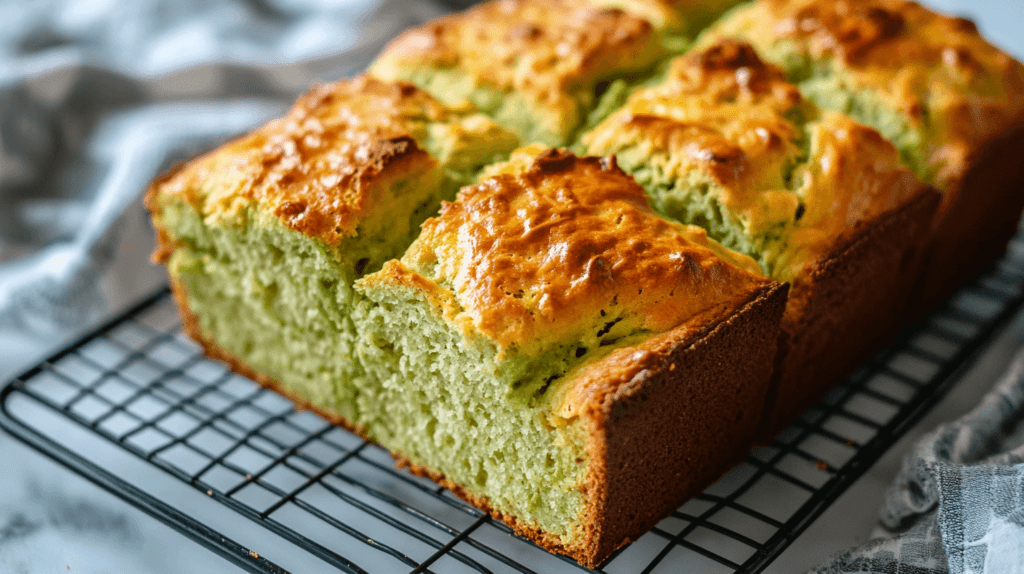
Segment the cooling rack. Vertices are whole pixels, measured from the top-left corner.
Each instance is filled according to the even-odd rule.
[[[286,572],[277,562],[275,544],[238,540],[279,540],[328,572],[485,572],[557,573],[586,571],[569,559],[554,557],[431,482],[397,469],[386,451],[334,426],[203,356],[196,345],[183,336],[169,293],[164,289],[6,384],[0,392],[0,425],[16,437],[251,572]],[[1002,260],[930,318],[905,330],[898,341],[861,368],[767,446],[755,447],[747,460],[635,542],[616,553],[597,572],[612,574],[692,571],[753,573],[762,570],[935,403],[997,331],[1015,314],[1024,299],[1024,245],[1018,237]],[[237,522],[258,526],[261,537],[235,533]],[[192,494],[199,504],[175,493],[166,483]]]

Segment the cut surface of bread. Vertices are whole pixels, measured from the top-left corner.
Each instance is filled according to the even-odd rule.
[[[354,391],[362,374],[353,359],[352,281],[402,253],[418,233],[420,224],[484,165],[506,155],[516,146],[516,137],[481,115],[452,112],[413,86],[387,83],[365,77],[315,89],[300,100],[288,115],[156,181],[146,198],[159,234],[160,247],[154,258],[166,263],[171,277],[188,294],[189,306],[211,338],[227,350],[245,358],[248,364],[301,393],[322,402]]]
[[[379,412],[358,424],[372,437],[400,454],[413,466],[438,474],[499,514],[513,516],[518,529],[593,565],[656,516],[644,511],[642,519],[612,528],[604,515],[609,503],[620,512],[621,500],[603,500],[611,486],[595,477],[626,473],[642,493],[633,496],[662,515],[734,461],[735,448],[752,438],[764,399],[773,348],[771,317],[781,312],[785,289],[761,277],[754,262],[711,243],[701,229],[663,221],[648,207],[642,189],[608,158],[578,158],[567,152],[534,146],[515,152],[508,163],[490,168],[480,183],[462,190],[456,202],[445,205],[403,257],[356,283],[369,302],[359,311],[360,359],[378,388],[371,391]],[[639,387],[669,375],[687,400],[675,403],[679,411],[660,419],[615,409]],[[639,453],[624,453],[597,444],[608,426],[676,426],[681,433],[644,446],[640,437],[613,437],[634,444]],[[707,361],[701,352],[684,350],[720,327],[723,337],[744,339],[748,353],[732,348],[733,362],[696,367],[691,361]],[[609,467],[609,458],[636,456],[659,461],[662,470]],[[691,447],[683,460],[670,459],[682,439]],[[669,490],[663,480],[686,488]],[[664,474],[689,474],[684,480]]]

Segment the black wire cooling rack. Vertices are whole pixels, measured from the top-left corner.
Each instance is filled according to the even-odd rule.
[[[292,402],[229,371],[223,364],[204,358],[197,346],[180,333],[180,323],[168,293],[163,290],[6,384],[0,393],[0,424],[13,435],[248,570],[256,572],[284,572],[270,550],[242,544],[208,518],[211,505],[230,517],[245,517],[332,572],[489,572],[558,573],[584,570],[573,561],[549,554],[434,484],[397,469],[386,451],[326,422],[312,413],[294,410]],[[998,265],[952,299],[942,311],[905,331],[898,342],[848,378],[769,445],[755,448],[747,460],[637,541],[615,554],[596,572],[760,572],[936,402],[998,330],[1015,314],[1024,299],[1024,245],[1016,238]],[[126,457],[200,499],[189,507],[156,482],[119,470]],[[114,454],[83,456],[77,441],[86,439],[105,445]]]

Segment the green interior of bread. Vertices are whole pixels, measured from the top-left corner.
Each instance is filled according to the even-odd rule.
[[[276,220],[251,213],[232,224],[203,225],[197,213],[185,204],[165,208],[163,222],[183,240],[168,264],[172,278],[184,285],[189,308],[198,316],[202,334],[245,362],[323,408],[334,411],[361,427],[368,436],[425,468],[443,473],[474,495],[487,497],[493,506],[556,534],[569,535],[582,507],[581,483],[585,466],[585,445],[579,424],[556,428],[548,422],[546,405],[536,401],[508,400],[510,375],[525,368],[502,370],[496,366],[493,349],[465,343],[444,321],[431,315],[425,305],[400,292],[375,291],[376,305],[370,305],[352,286],[353,280],[398,253],[401,241],[388,246],[356,240],[332,249],[278,224]],[[529,387],[535,390],[543,381],[530,381]],[[348,254],[364,255],[353,261]]]
[[[661,69],[656,67],[627,76],[609,78],[598,82],[591,90],[582,90],[572,95],[577,105],[576,111],[563,118],[555,114],[525,93],[501,91],[495,86],[483,84],[457,67],[404,66],[398,69],[396,79],[414,84],[447,105],[457,107],[467,102],[505,128],[517,134],[524,143],[538,142],[553,147],[561,147],[571,145],[580,131],[598,122],[623,104],[630,91],[658,74]]]
[[[770,43],[756,40],[731,24],[732,19],[743,20],[744,14],[755,2],[747,2],[728,12],[707,32],[707,36],[698,38],[695,44],[703,44],[723,34],[736,37],[753,45],[762,58],[779,66],[786,72],[789,80],[798,86],[803,95],[822,109],[844,113],[859,122],[874,128],[897,147],[902,161],[922,180],[934,184],[934,175],[927,165],[925,138],[929,123],[926,108],[920,125],[916,126],[907,114],[883,100],[876,89],[857,86],[841,69],[837,69],[831,59],[815,60],[799,42],[784,38]]]
[[[613,150],[601,150],[602,153],[615,153],[618,165],[633,177],[645,190],[653,208],[662,218],[703,228],[711,238],[730,250],[749,256],[756,261],[766,276],[773,277],[776,257],[784,250],[787,237],[797,224],[803,203],[803,198],[793,174],[808,161],[810,151],[809,126],[801,113],[793,113],[791,119],[801,135],[797,143],[802,152],[794,162],[781,166],[779,176],[779,190],[787,190],[794,194],[798,208],[791,219],[778,222],[763,229],[754,229],[720,201],[725,191],[712,177],[696,169],[690,170],[681,175],[666,173],[662,166],[671,164],[666,152],[654,151],[639,142],[624,145]]]
[[[474,495],[488,498],[493,507],[570,540],[584,500],[580,488],[586,466],[584,431],[579,423],[556,427],[550,422],[545,392],[556,376],[629,340],[606,328],[591,352],[579,345],[553,349],[547,356],[530,360],[515,359],[498,365],[493,347],[467,342],[421,301],[401,290],[371,290],[372,304],[352,283],[399,253],[412,238],[387,244],[354,238],[333,249],[282,226],[276,219],[250,211],[231,221],[207,226],[190,206],[180,203],[164,206],[162,221],[180,240],[168,266],[172,278],[183,285],[190,310],[197,316],[204,336],[318,406],[334,411],[362,428],[369,437],[431,471],[442,473]]]
[[[347,417],[354,415],[351,405],[337,399],[356,394],[363,376],[354,357],[354,329],[350,315],[353,302],[352,282],[362,269],[378,266],[388,250],[382,246],[369,244],[352,259],[284,227],[272,218],[249,213],[237,221],[206,226],[190,206],[179,204],[164,207],[164,223],[180,241],[167,266],[172,279],[184,286],[189,308],[198,318],[202,333],[232,354],[315,403],[333,409]],[[349,246],[352,252],[362,246]]]
[[[440,472],[475,496],[487,498],[491,507],[519,518],[523,523],[536,525],[568,542],[577,534],[576,527],[584,501],[581,487],[586,471],[585,430],[579,419],[567,425],[553,425],[546,405],[512,389],[521,370],[498,361],[494,347],[482,341],[465,340],[409,288],[367,288],[367,302],[361,306],[356,319],[361,337],[357,352],[373,386],[358,398],[360,420],[371,437],[423,467]],[[533,375],[531,383],[542,384],[545,376]]]
[[[653,156],[638,145],[617,150],[616,155],[619,165],[632,176],[646,191],[654,209],[665,218],[703,228],[709,236],[727,248],[753,258],[767,275],[770,270],[770,262],[764,258],[763,245],[768,236],[761,237],[752,235],[738,216],[721,204],[722,189],[712,178],[696,171],[689,172],[682,178],[674,178],[658,166],[667,162],[665,155]]]

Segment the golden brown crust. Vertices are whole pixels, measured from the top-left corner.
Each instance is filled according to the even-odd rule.
[[[602,76],[619,69],[632,70],[649,64],[655,54],[653,29],[649,23],[617,9],[596,7],[562,0],[496,0],[482,4],[460,13],[439,18],[403,33],[380,57],[377,65],[386,65],[389,60],[445,67],[459,66],[468,74],[486,81],[502,90],[544,94],[539,100],[549,102],[557,99],[563,90],[592,84]]]
[[[902,164],[894,146],[873,129],[853,121],[848,116],[826,111],[821,120],[810,125],[811,152],[808,163],[798,168],[793,176],[800,182],[796,192],[802,197],[803,212],[786,241],[785,249],[775,259],[773,278],[782,281],[792,281],[798,278],[805,268],[829,257],[836,247],[855,237],[863,228],[885,213],[892,211],[930,189]],[[920,243],[924,244],[927,233],[923,232]]]
[[[438,284],[449,286],[468,322],[456,321],[460,329],[468,326],[503,349],[515,348],[527,354],[596,325],[598,330],[606,312],[624,317],[616,329],[661,333],[737,293],[746,293],[765,282],[751,260],[746,270],[724,260],[710,246],[702,229],[671,223],[657,217],[647,203],[645,192],[609,158],[580,158],[564,150],[549,149],[538,154],[533,148],[516,154],[506,169],[496,168],[480,184],[462,189],[456,202],[444,204],[439,216],[425,222],[420,236],[402,259],[403,264]]]
[[[939,14],[909,0],[764,0],[720,28],[723,34],[740,34],[765,49],[778,41],[794,42],[817,62],[828,62],[841,72],[849,88],[866,88],[905,114],[917,128],[929,132],[924,151],[929,169],[936,171],[934,182],[943,191],[955,187],[972,157],[984,143],[1010,126],[1024,122],[1024,66],[980,36],[975,25],[966,19]]]
[[[858,233],[836,246],[829,255],[817,261],[798,276],[792,285],[782,327],[772,389],[768,400],[762,440],[769,439],[820,398],[825,391],[890,341],[902,324],[915,278],[919,275],[928,232],[941,196],[933,190],[918,195],[900,207],[864,224]]]
[[[592,153],[610,153],[624,146],[638,143],[667,154],[667,158],[653,160],[667,178],[678,178],[693,170],[703,173],[723,187],[721,202],[733,212],[745,214],[754,228],[769,226],[783,215],[762,212],[762,189],[767,188],[784,189],[783,167],[799,157],[799,129],[787,117],[805,106],[797,88],[786,80],[782,70],[761,60],[749,45],[727,39],[704,50],[675,59],[663,84],[635,92],[625,106],[584,137],[583,142]],[[794,201],[781,208],[789,217],[796,208]]]
[[[959,289],[970,282],[1002,256],[1008,243],[1016,233],[1024,203],[1024,126],[1016,126],[1007,130],[984,145],[971,162],[962,180],[960,191],[951,201],[935,225],[931,244],[922,275],[918,278],[910,318],[920,319],[938,308]]]
[[[737,2],[736,0],[587,0],[593,5],[620,9],[643,18],[649,22],[657,29],[669,32],[679,33],[696,32],[698,27]]]
[[[149,193],[150,209],[160,209],[155,195],[177,196],[194,206],[202,216],[230,216],[253,202],[263,211],[277,216],[287,227],[330,244],[355,235],[358,223],[372,211],[380,189],[399,178],[416,178],[436,168],[436,161],[416,143],[426,137],[429,123],[450,121],[454,114],[425,93],[408,84],[383,82],[366,76],[319,87],[302,96],[287,115],[192,162],[180,170],[155,182]]]
[[[700,97],[703,101],[719,103],[731,102],[741,99],[746,102],[754,103],[764,100],[772,100],[774,109],[786,111],[800,104],[801,97],[797,89],[787,81],[785,73],[777,66],[765,62],[749,44],[729,39],[724,39],[704,49],[676,59],[672,63],[668,86],[664,90],[671,94],[685,94]]]
[[[634,348],[621,350],[618,357],[609,357],[601,380],[593,380],[584,394],[582,411],[592,427],[587,448],[590,465],[585,490],[588,502],[585,514],[586,547],[573,556],[585,566],[596,567],[618,548],[641,535],[743,458],[758,428],[775,348],[772,341],[785,306],[787,285],[772,284],[755,291],[746,301],[733,301],[700,314],[679,327]]]
[[[539,110],[557,117],[554,123],[560,127],[559,132],[565,134],[583,119],[597,83],[612,76],[648,69],[664,52],[655,30],[647,21],[615,8],[602,8],[569,0],[492,0],[457,14],[439,18],[403,33],[384,52],[373,65],[372,72],[383,78],[409,77],[405,71],[419,68],[458,69],[477,85],[503,93],[523,95],[535,103]]]

